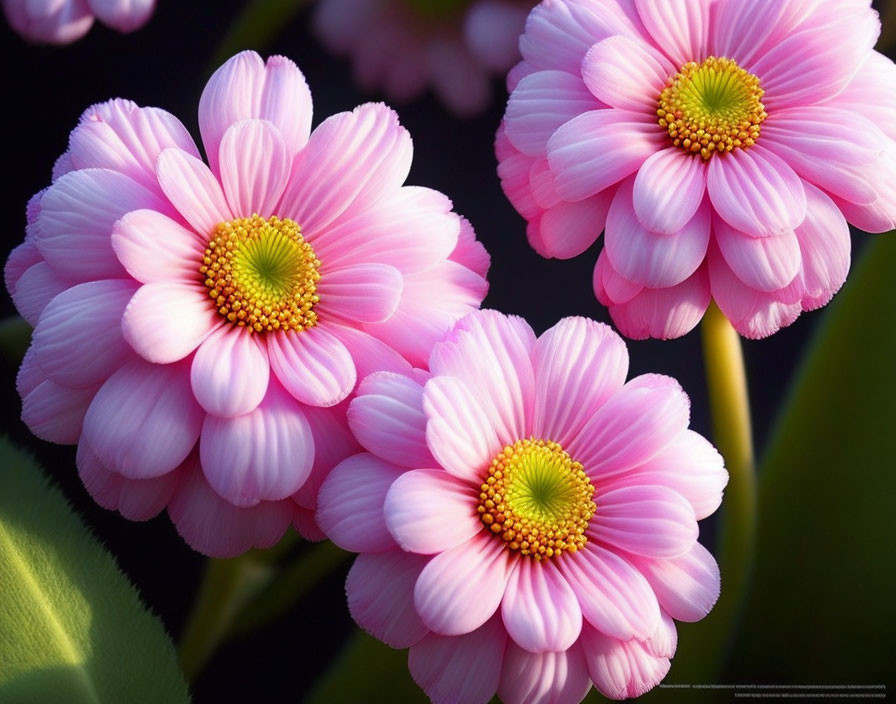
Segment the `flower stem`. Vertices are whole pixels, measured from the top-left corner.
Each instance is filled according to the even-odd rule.
[[[740,337],[713,301],[705,315],[702,325],[703,347],[715,443],[724,458],[729,475],[721,519],[718,550],[722,584],[721,596],[711,615],[714,622],[719,658],[723,657],[736,628],[752,570],[756,527],[757,487],[747,382]]]
[[[249,553],[241,557],[233,559],[209,559],[193,608],[178,647],[178,657],[181,668],[188,682],[193,682],[225,635],[233,619],[249,593],[255,590],[259,582],[268,582],[270,568],[255,561]]]

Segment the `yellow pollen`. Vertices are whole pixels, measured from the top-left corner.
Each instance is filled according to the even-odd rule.
[[[246,327],[255,332],[300,331],[314,326],[318,318],[313,306],[320,300],[316,293],[320,263],[310,245],[303,238],[298,224],[287,218],[271,217],[267,219],[255,215],[221,223],[214,229],[198,271],[220,314],[235,325]]]
[[[505,447],[493,460],[481,488],[477,510],[483,523],[510,550],[541,560],[581,549],[587,542],[586,529],[597,508],[593,500],[594,488],[580,463],[574,460],[557,443],[529,438]]]
[[[757,77],[741,68],[733,59],[710,57],[701,63],[687,62],[675,76],[670,78],[659,97],[657,113],[659,125],[667,130],[674,145],[708,160],[716,153],[729,152],[736,148],[746,149],[755,144],[760,135],[760,126],[767,116],[762,100],[764,92]]]

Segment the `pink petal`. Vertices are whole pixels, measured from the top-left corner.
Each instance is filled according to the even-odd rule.
[[[646,374],[632,379],[602,405],[586,424],[575,440],[569,443],[568,451],[583,464],[588,475],[599,479],[624,472],[642,464],[667,447],[689,424],[689,399],[676,380],[662,375]]]
[[[178,484],[180,473],[176,470],[157,477],[146,479],[129,479],[104,467],[86,441],[81,441],[78,446],[77,457],[78,473],[84,486],[97,503],[104,508],[117,511],[128,520],[143,521],[153,518],[167,506]]]
[[[383,509],[388,529],[401,548],[407,551],[424,554],[441,553],[465,542],[484,529],[476,509],[478,498],[478,488],[463,483],[443,470],[415,470],[404,474],[393,483],[388,492]]]
[[[509,578],[515,566],[501,542],[483,534],[432,558],[422,571],[415,586],[414,600],[417,611],[426,625],[438,634],[456,636],[468,633],[480,627],[494,614],[501,602]]]
[[[800,249],[796,234],[792,231],[768,237],[757,238],[736,230],[719,217],[714,220],[714,234],[720,250],[728,265],[738,278],[749,287],[762,291],[776,291],[788,285],[799,272],[801,261]]]
[[[3,9],[10,24],[17,32],[30,41],[61,45],[73,42],[85,35],[92,26],[94,19],[86,0],[73,0],[69,2],[33,3],[20,0],[16,3],[4,2]]]
[[[495,618],[475,631],[456,637],[447,637],[431,633],[410,648],[408,662],[410,672],[415,682],[422,688],[433,704],[487,704],[497,691],[501,670],[501,664],[505,651],[506,635],[499,619]]]
[[[73,282],[60,274],[43,261],[39,261],[24,271],[16,282],[15,288],[11,293],[14,305],[22,317],[32,326],[37,325],[42,313],[49,303],[58,295],[72,286]]]
[[[721,456],[712,444],[700,435],[690,430],[685,430],[660,453],[630,473],[609,480],[602,484],[602,489],[608,491],[631,484],[665,486],[677,492],[690,502],[699,521],[713,513],[721,503],[723,490],[728,482],[728,475]]]
[[[593,274],[593,286],[596,297],[603,304],[607,306],[625,303],[631,300],[642,291],[644,287],[629,281],[613,269],[606,254],[605,247],[600,253]]]
[[[885,133],[891,139],[896,139],[896,92],[887,89],[896,79],[896,65],[891,59],[876,51],[871,51],[856,75],[846,88],[829,103],[830,106],[858,113],[869,120]],[[850,132],[847,137],[852,138],[858,136]]]
[[[86,413],[97,392],[97,386],[78,389],[70,389],[57,384],[52,381],[46,380],[38,384],[35,388],[22,398],[22,420],[34,435],[45,441],[61,444],[74,444],[78,443]]]
[[[658,486],[630,486],[605,492],[600,491],[597,497],[598,509],[589,527],[589,536],[604,543],[637,555],[660,558],[673,558],[681,556],[692,548],[698,538],[698,528],[693,508],[681,495],[667,488]]]
[[[251,413],[231,418],[221,418],[211,415],[206,416],[200,441],[200,455],[203,472],[210,485],[223,498],[236,506],[253,506],[262,501],[284,499],[295,493],[302,485],[310,473],[314,455],[314,442],[309,425],[300,407],[277,384],[271,384],[262,402]]]
[[[725,221],[737,230],[759,237],[778,235],[794,229],[802,222],[806,213],[806,198],[803,183],[793,170],[780,157],[756,144],[748,150],[737,149],[720,158],[710,159],[707,180],[707,189],[714,208]]]
[[[350,428],[361,444],[369,451],[399,466],[413,468],[425,468],[438,466],[426,444],[426,417],[423,410],[423,390],[421,385],[403,375],[381,371],[366,378],[359,384],[357,394],[350,404],[347,416]]]
[[[702,160],[687,154],[677,147],[670,147],[654,154],[644,162],[634,181],[633,198],[634,209],[639,221],[647,230],[663,234],[673,234],[685,227],[692,219],[703,201],[706,188],[706,167]]]
[[[176,468],[189,454],[199,437],[204,413],[194,399],[187,380],[188,370],[186,363],[161,366],[149,363],[138,357],[130,361],[107,380],[93,400],[84,420],[84,437],[104,466],[129,478],[142,479],[160,476]]]
[[[317,290],[321,300],[318,307],[321,314],[329,314],[354,322],[381,322],[389,318],[398,307],[403,287],[403,278],[398,269],[385,264],[365,263],[323,272]]]
[[[491,264],[491,257],[481,242],[476,239],[476,234],[469,221],[461,216],[457,244],[449,256],[450,260],[463,266],[484,280],[487,275]]]
[[[290,157],[304,147],[309,137],[312,113],[312,102],[310,92],[302,74],[293,62],[281,56],[272,56],[264,63],[259,55],[251,51],[244,51],[229,59],[212,75],[201,96],[199,107],[199,123],[204,145],[213,169],[217,172],[219,145],[227,129],[236,122],[247,119],[263,119],[275,124],[283,138]]]
[[[426,441],[432,454],[446,471],[459,478],[475,483],[481,482],[484,470],[502,447],[491,420],[466,384],[459,379],[451,377],[440,377],[429,380],[424,387],[423,408],[427,418]]]
[[[185,228],[167,216],[152,210],[137,210],[128,213],[114,224],[111,237],[112,247],[119,260],[129,274],[142,283],[169,280],[198,280],[204,253],[205,242],[201,241],[195,232]]]
[[[26,235],[26,240],[17,246],[11,251],[4,267],[4,280],[7,290],[11,296],[15,294],[17,284],[19,280],[26,271],[33,266],[43,261],[43,258],[38,249]]]
[[[582,113],[559,128],[548,141],[547,154],[557,191],[565,200],[576,201],[581,200],[617,183],[639,169],[648,157],[665,146],[662,130],[652,117],[633,112],[615,109],[605,109]]]
[[[348,574],[345,587],[349,610],[354,620],[371,635],[393,648],[407,648],[420,641],[428,632],[413,606],[413,592],[416,581],[428,558],[399,550],[390,550],[382,553],[363,553],[358,556]]]
[[[251,119],[235,123],[228,128],[222,137],[219,149],[219,165],[224,193],[232,213],[245,216],[256,214],[266,218],[274,214],[285,187],[291,163],[291,155],[286,144],[277,127],[265,120]]]
[[[71,388],[94,387],[104,381],[123,364],[134,355],[134,351],[125,341],[121,333],[120,321],[126,306],[137,288],[137,283],[127,280],[107,280],[81,284],[60,293],[44,309],[32,338],[37,360],[48,379]]]
[[[695,543],[689,552],[676,558],[655,560],[647,559],[638,559],[637,564],[650,583],[664,610],[677,620],[688,622],[697,622],[707,615],[719,597],[720,589],[720,577],[718,565],[712,555],[700,543]]]
[[[735,57],[742,67],[749,65],[756,56],[762,56],[772,46],[777,44],[792,33],[818,5],[817,0],[793,0],[783,3],[768,2],[764,0],[729,1],[718,4],[710,39],[715,56]]]
[[[627,280],[652,288],[667,288],[681,283],[693,275],[705,258],[711,230],[711,208],[706,202],[691,220],[679,231],[670,235],[658,234],[648,230],[638,221],[633,204],[633,180],[629,179],[619,189],[608,212],[605,236],[605,250],[612,268]]]
[[[770,293],[759,291],[746,285],[737,278],[724,259],[717,246],[713,245],[710,249],[708,260],[712,295],[721,310],[740,334],[751,339],[758,339],[766,337],[791,324],[801,313],[801,304],[781,302],[778,292]]]
[[[883,152],[886,137],[872,122],[854,112],[823,106],[802,106],[775,112],[762,126],[763,145],[785,160],[803,179],[838,196],[860,204],[872,204],[878,198],[874,182],[878,174],[877,164]]]
[[[588,544],[585,548],[574,553],[562,555],[558,562],[558,567],[576,594],[585,619],[590,625],[604,633],[623,640],[647,638],[655,631],[660,621],[660,609],[652,588],[643,575],[628,561],[614,552],[595,544]]]
[[[343,400],[355,386],[356,380],[355,366],[349,351],[339,339],[320,325],[300,331],[267,336],[268,350],[272,370],[284,387],[298,400],[313,406],[332,406]]]
[[[269,375],[269,365],[265,344],[245,328],[227,325],[222,325],[204,340],[197,350],[191,365],[191,386],[196,399],[208,413],[223,418],[228,418],[248,413],[256,409],[264,397],[268,387]]]
[[[156,173],[162,190],[177,210],[196,231],[200,237],[210,238],[216,227],[223,222],[231,221],[235,216],[228,205],[219,182],[210,169],[199,159],[179,149],[165,149],[159,156],[156,166]]]
[[[748,70],[759,78],[765,93],[763,101],[771,114],[775,109],[820,103],[839,94],[848,84],[856,73],[875,43],[880,27],[879,17],[867,4],[857,3],[850,11],[842,13],[833,21],[806,28],[787,37],[760,57]],[[842,41],[845,34],[852,39],[847,42]]]
[[[675,623],[669,614],[665,611],[661,611],[661,621],[655,632],[647,639],[642,642],[644,649],[650,654],[656,657],[665,658],[672,658],[677,650],[678,636]]]
[[[395,548],[395,542],[387,528],[383,510],[383,505],[389,488],[398,477],[402,475],[403,470],[367,452],[350,457],[335,467],[323,482],[318,497],[317,523],[330,539],[344,549],[354,552],[381,552]]]
[[[122,33],[129,33],[139,29],[148,22],[155,9],[156,1],[152,0],[108,0],[89,0],[91,9],[100,21]]]
[[[37,362],[35,350],[32,343],[26,351],[16,376],[15,384],[17,393],[23,398],[32,392],[42,383],[47,380],[45,375]]]
[[[492,311],[479,311],[466,317],[456,325],[450,337],[433,348],[429,367],[433,375],[455,377],[465,383],[467,388],[474,391],[479,404],[491,419],[491,423],[502,443],[510,443],[525,436],[532,411],[534,380],[533,370],[529,355],[535,340],[530,327],[524,321]]]
[[[565,651],[578,639],[582,626],[582,613],[576,593],[554,563],[549,560],[538,562],[530,558],[523,558],[510,576],[502,602],[502,619],[511,639],[527,651],[539,653]]]
[[[504,117],[507,137],[516,149],[529,156],[536,157],[543,155],[549,138],[560,126],[582,113],[602,107],[583,84],[580,77],[563,71],[539,71],[522,79],[510,95]]]
[[[373,262],[394,267],[404,274],[424,271],[447,258],[458,243],[460,224],[458,216],[452,212],[452,202],[438,191],[416,186],[404,186],[349,218],[344,218],[318,232],[306,233],[326,270],[352,266],[364,262]]]
[[[680,66],[689,61],[699,62],[707,56],[710,24],[710,10],[713,0],[635,0],[635,4],[642,20],[653,41],[667,54],[676,66]]]
[[[562,320],[539,337],[532,355],[535,377],[535,398],[533,420],[533,432],[536,437],[549,439],[566,447],[594,414],[611,396],[622,388],[628,369],[628,353],[624,342],[608,326],[580,317],[569,317]]]
[[[618,700],[638,697],[650,690],[662,681],[670,668],[670,659],[651,655],[642,643],[636,640],[624,642],[602,634],[595,630],[584,627],[581,642],[590,676],[596,688],[607,697]]]
[[[355,364],[357,378],[362,379],[373,373],[384,371],[408,376],[412,370],[410,363],[393,348],[365,331],[338,324],[334,322],[328,325],[328,330],[343,343],[348,350]]]
[[[539,207],[549,209],[561,204],[562,200],[556,191],[553,178],[547,158],[539,155],[531,165],[529,173],[529,184],[532,190],[532,195]],[[611,189],[606,189],[595,197],[599,197]],[[592,230],[592,240],[599,230]]]
[[[591,246],[604,228],[610,206],[615,194],[614,189],[610,188],[584,200],[572,203],[563,201],[543,212],[539,224],[542,247],[541,255],[565,260],[580,255]]]
[[[296,505],[294,509],[292,520],[292,526],[301,537],[310,542],[320,542],[326,540],[327,536],[320,529],[317,525],[315,518],[315,511]]]
[[[263,502],[251,507],[243,508],[233,505],[219,496],[206,481],[198,464],[198,459],[194,456],[187,460],[178,488],[168,507],[168,512],[178,532],[191,547],[208,556],[218,558],[235,557],[252,548],[268,548],[276,544],[289,527],[294,509],[291,501]]]
[[[406,130],[400,126],[395,112],[381,104],[365,104],[350,112],[340,113],[329,118],[314,130],[307,146],[295,162],[281,206],[282,215],[297,221],[311,240],[315,233],[342,217],[348,217],[363,211],[381,197],[393,194],[407,177],[412,157],[411,139]]]
[[[668,79],[676,73],[675,67],[659,52],[641,40],[619,35],[603,39],[590,48],[582,63],[581,76],[591,93],[601,101],[610,107],[639,112],[652,116],[656,114],[657,100]]]
[[[498,163],[497,172],[500,179],[503,192],[516,210],[529,221],[540,213],[541,208],[534,198],[530,181],[530,172],[535,159],[519,152],[510,142],[506,135],[506,122],[502,122],[496,135],[495,148]]]
[[[217,312],[206,290],[201,284],[176,281],[159,281],[143,285],[133,296],[124,312],[121,322],[124,339],[146,360],[160,364],[167,364],[184,358],[199,346],[209,335],[227,322]]]
[[[579,704],[591,688],[591,683],[581,648],[576,646],[562,652],[552,653],[531,653],[510,641],[507,646],[502,667],[498,695],[504,704]]]
[[[686,281],[671,288],[659,289],[640,288],[632,297],[619,304],[611,304],[609,309],[612,319],[623,335],[632,339],[645,339],[649,337],[660,339],[672,339],[680,337],[691,331],[702,319],[711,299],[709,282],[706,267],[702,266]],[[622,278],[611,271],[604,274],[604,286],[608,275],[617,281]],[[600,290],[595,285],[595,291],[600,300]]]
[[[111,246],[110,237],[115,222],[127,212],[142,208],[166,210],[166,206],[160,198],[126,176],[117,172],[97,169],[89,169],[65,174],[46,191],[41,200],[41,210],[34,242],[49,265],[62,274],[79,281],[121,277],[124,272]]]

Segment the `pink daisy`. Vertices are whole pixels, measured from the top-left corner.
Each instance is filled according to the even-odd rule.
[[[445,196],[427,188],[403,186],[412,158],[412,142],[393,111],[379,103],[330,117],[311,133],[311,96],[300,71],[290,60],[246,52],[233,57],[212,76],[200,100],[199,121],[209,167],[180,121],[163,111],[117,100],[90,108],[71,135],[69,149],[56,164],[53,184],[30,201],[26,241],[12,253],[6,267],[7,286],[20,313],[35,326],[33,343],[19,375],[24,420],[41,439],[79,445],[78,467],[85,484],[100,504],[142,520],[166,507],[181,534],[193,547],[212,555],[230,555],[275,542],[291,522],[307,536],[322,537],[313,522],[317,488],[329,468],[357,449],[345,423],[345,406],[358,378],[378,370],[407,371],[426,362],[429,349],[459,317],[478,307],[485,293],[488,256]]]
[[[719,593],[719,572],[713,557],[698,542],[698,521],[718,508],[727,477],[720,454],[701,436],[689,429],[689,399],[674,379],[647,374],[625,382],[629,358],[623,340],[607,326],[582,318],[566,318],[538,338],[524,321],[488,310],[466,316],[432,352],[429,375],[413,377],[381,372],[364,379],[348,411],[349,425],[367,452],[345,459],[325,480],[319,496],[318,524],[335,543],[359,554],[346,582],[349,607],[357,623],[396,649],[410,646],[410,673],[435,702],[487,702],[497,692],[505,702],[579,702],[593,684],[608,697],[622,698],[640,695],[657,684],[667,673],[677,640],[673,619],[697,621],[709,612]]]
[[[127,33],[138,30],[147,23],[154,11],[157,0],[43,0],[39,2],[32,0],[2,0],[2,7],[9,23],[13,29],[26,39],[33,42],[63,45],[70,43],[84,36],[92,26],[95,19],[120,32]]]
[[[824,306],[844,282],[851,261],[848,222],[872,233],[893,229],[896,212],[896,66],[873,49],[881,24],[867,0],[545,0],[530,14],[520,45],[523,61],[509,73],[511,94],[496,146],[505,193],[528,222],[528,241],[545,257],[569,258],[584,252],[604,229],[605,237],[594,275],[594,291],[623,333],[632,338],[675,338],[694,328],[713,298],[741,335],[760,339],[793,322],[804,311]]]
[[[338,55],[350,55],[357,83],[366,91],[381,90],[392,99],[404,101],[417,97],[427,86],[431,86],[440,100],[457,115],[468,116],[481,112],[491,100],[491,77],[504,74],[519,59],[518,42],[528,12],[535,2],[530,0],[319,0],[314,17],[316,32],[329,49]]]

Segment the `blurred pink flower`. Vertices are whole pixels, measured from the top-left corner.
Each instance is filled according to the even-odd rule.
[[[84,36],[92,26],[95,18],[104,24],[122,33],[133,32],[145,25],[154,11],[157,0],[42,0],[38,2],[31,0],[2,0],[3,9],[8,21],[15,31],[31,42],[55,44],[68,44]]]
[[[742,336],[762,338],[793,322],[804,311],[824,306],[845,281],[850,262],[849,223],[871,232],[893,229],[896,207],[896,66],[873,49],[881,25],[867,0],[548,0],[533,9],[520,44],[523,59],[507,78],[512,92],[495,145],[505,194],[528,221],[528,241],[544,257],[569,258],[583,253],[605,229],[605,242],[594,273],[594,291],[623,333],[632,338],[683,336],[700,321],[712,297]]]
[[[412,161],[412,141],[389,107],[371,103],[327,119],[311,133],[311,96],[301,73],[290,60],[244,52],[229,60],[212,76],[200,99],[199,120],[208,166],[181,122],[164,111],[117,100],[90,108],[70,136],[69,149],[56,164],[53,184],[29,203],[26,239],[11,255],[6,267],[7,286],[20,313],[35,326],[32,346],[19,374],[24,420],[41,439],[79,445],[78,467],[85,484],[101,505],[144,520],[166,507],[184,538],[199,551],[224,556],[275,543],[291,521],[308,537],[323,537],[313,523],[317,489],[327,470],[357,449],[345,423],[345,401],[359,378],[379,369],[405,373],[426,361],[430,348],[458,318],[478,307],[486,291],[487,254],[444,194],[403,184]]]
[[[606,325],[581,318],[566,318],[539,337],[520,319],[484,310],[464,317],[430,355],[430,375],[374,374],[363,381],[348,411],[349,425],[367,452],[346,459],[329,474],[319,493],[318,524],[335,543],[359,554],[345,586],[352,615],[362,627],[394,648],[410,647],[410,673],[435,702],[488,702],[496,692],[506,702],[579,702],[593,684],[608,697],[623,698],[643,694],[666,676],[677,641],[673,619],[696,621],[707,615],[719,593],[719,572],[712,555],[697,542],[699,521],[718,508],[727,479],[720,454],[701,436],[689,429],[689,400],[676,381],[668,377],[645,374],[625,383],[629,359],[623,340]]]
[[[470,116],[482,111],[491,100],[491,77],[505,73],[519,58],[518,42],[528,12],[534,4],[532,0],[319,0],[314,17],[316,32],[327,47],[336,54],[350,56],[356,80],[365,91],[380,90],[393,100],[406,101],[417,97],[427,86],[431,86],[440,100],[457,115]]]

